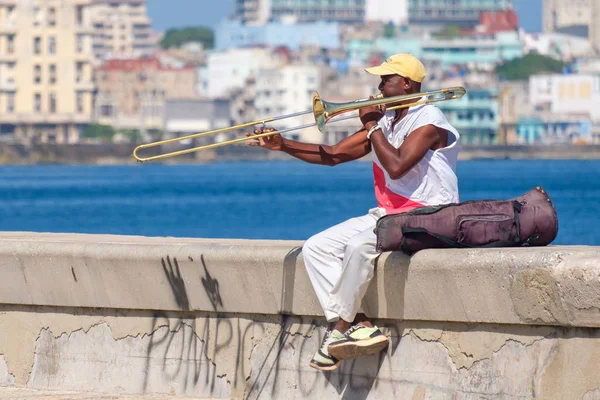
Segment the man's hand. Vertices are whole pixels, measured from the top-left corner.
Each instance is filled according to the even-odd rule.
[[[279,133],[275,133],[269,136],[260,137],[246,143],[250,146],[258,146],[274,151],[281,151],[283,148],[283,138]],[[264,133],[271,132],[275,132],[275,129],[271,128],[261,128],[261,130],[255,129],[254,131],[254,135],[258,135]],[[252,135],[246,131],[246,137],[251,137]]]
[[[385,108],[382,106],[371,106],[369,107],[364,107],[359,110],[359,116],[363,126],[367,127],[367,125],[371,126],[376,125],[383,116],[385,112]],[[373,96],[370,96],[369,99],[373,99]]]

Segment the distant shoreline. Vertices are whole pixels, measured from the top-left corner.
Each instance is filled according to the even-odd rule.
[[[0,148],[0,165],[32,165],[55,164],[88,165],[122,165],[139,163],[130,155],[135,145],[128,144],[75,144],[71,145],[45,144],[36,144],[28,146],[21,144],[3,144]],[[459,155],[459,160],[475,160],[479,159],[516,160],[591,160],[600,159],[600,145],[546,145],[534,146],[511,145],[507,146],[463,146]],[[147,162],[151,163],[176,164],[249,161],[296,160],[287,154],[272,152],[261,149],[233,145],[231,146],[197,152],[188,155]],[[372,157],[368,156],[360,161],[370,161]],[[169,149],[162,152],[173,151]]]

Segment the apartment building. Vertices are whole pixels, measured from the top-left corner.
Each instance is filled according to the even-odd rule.
[[[113,59],[107,60],[96,71],[97,91],[94,118],[95,122],[112,126],[116,129],[163,129],[164,123],[165,103],[167,99],[197,99],[196,89],[197,85],[197,73],[195,67],[175,67],[162,64],[158,58],[149,58],[123,59]]]
[[[94,86],[92,76],[92,31],[90,9],[91,0],[1,0],[0,5],[0,124],[4,133],[26,141],[69,143],[77,142],[81,131],[91,118]]]
[[[365,6],[366,7],[365,14],[365,20],[384,23],[388,23],[390,22],[396,25],[405,25],[408,21],[408,0],[367,0]]]
[[[543,7],[543,32],[552,32],[569,27],[582,26],[589,26],[591,19],[591,10],[594,0],[572,0],[568,1],[556,0],[544,0]]]
[[[92,19],[94,31],[93,44],[93,49],[95,57],[100,60],[106,57],[127,56],[133,56],[137,57],[151,54],[156,44],[156,40],[151,28],[151,20],[147,17],[146,0],[92,0]]]
[[[274,21],[284,19],[292,19],[298,22],[334,21],[345,23],[360,23],[364,22],[366,14],[365,6],[367,0],[296,0],[292,1],[286,0],[236,0],[235,4],[234,19],[241,20],[244,24],[255,25],[261,25],[270,21]]]
[[[595,1],[592,6],[591,23],[589,29],[589,36],[590,42],[596,54],[600,56],[600,1]]]
[[[598,54],[600,54],[600,1],[596,0],[573,0],[568,2],[557,0],[544,0],[543,21],[543,30],[548,33],[553,32],[558,32],[573,33],[581,36],[585,36],[586,32],[592,48]]]
[[[409,0],[408,7],[408,18],[411,25],[441,26],[449,24],[459,25],[464,28],[472,28],[479,24],[481,14],[485,12],[494,12],[503,11],[511,8],[511,4],[510,0]]]

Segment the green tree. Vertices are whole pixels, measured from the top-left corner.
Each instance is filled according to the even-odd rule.
[[[116,132],[112,127],[113,126],[98,124],[91,124],[86,127],[83,133],[83,138],[94,139],[100,139],[106,141],[111,141]]]
[[[460,35],[461,30],[460,26],[456,25],[446,25],[443,29],[433,34],[432,36],[436,38],[445,39],[449,39],[457,37]]]
[[[546,56],[534,53],[529,53],[523,57],[514,59],[499,65],[496,68],[496,72],[500,79],[512,81],[523,80],[528,80],[531,75],[545,72],[554,73],[561,73],[564,69],[565,65],[562,61]]]
[[[162,39],[160,44],[163,49],[167,49],[173,47],[180,48],[183,44],[191,42],[201,42],[205,49],[210,49],[214,47],[214,33],[212,29],[204,27],[187,27],[179,29],[171,29],[166,32]]]
[[[127,129],[119,131],[120,134],[127,138],[132,142],[136,142],[140,141],[142,137],[140,131],[136,129]]]
[[[385,25],[383,35],[386,38],[394,38],[396,34],[396,28],[392,21]]]

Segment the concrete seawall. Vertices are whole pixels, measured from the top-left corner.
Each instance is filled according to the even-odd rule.
[[[382,254],[364,303],[365,309],[392,339],[388,352],[347,363],[331,374],[316,371],[307,366],[323,335],[324,320],[303,265],[300,241],[214,240],[93,235],[0,233],[0,387],[7,391],[30,390],[88,392],[109,396],[153,395],[166,398],[285,399],[600,399],[600,248],[581,246],[509,249],[423,251],[410,258],[398,253]]]

